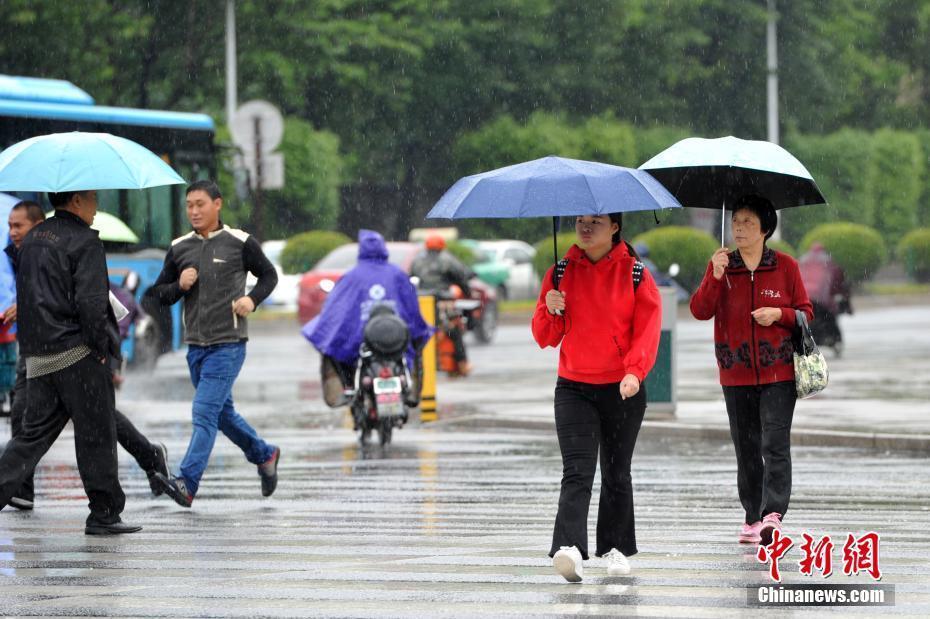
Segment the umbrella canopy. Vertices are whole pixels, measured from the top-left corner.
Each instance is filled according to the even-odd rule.
[[[123,221],[116,216],[99,210],[96,214],[91,228],[98,231],[100,240],[109,242],[128,243],[138,243],[140,239]],[[46,217],[50,217],[54,216],[54,211],[46,213]]]
[[[462,178],[451,187],[428,213],[427,218],[439,219],[557,217],[561,216],[602,215],[611,213],[681,207],[678,202],[662,185],[649,175],[639,170],[599,163],[551,156]]]
[[[744,140],[730,136],[716,139],[688,138],[678,142],[640,166],[661,182],[685,207],[724,209],[721,224],[721,242],[723,242],[726,206],[746,194],[757,194],[770,200],[776,209],[813,204],[822,204],[826,201],[808,170],[785,149],[771,142]]]
[[[553,217],[553,262],[558,262],[557,239],[559,216],[606,215],[612,213],[682,207],[677,200],[649,174],[639,170],[600,163],[550,156],[462,178],[453,185],[427,214],[427,218],[440,219]]]
[[[186,183],[166,162],[136,142],[104,133],[71,132],[34,137],[15,144],[0,153],[0,190],[56,192],[108,189],[141,189],[159,186]]]
[[[658,179],[684,206],[719,209],[744,195],[757,194],[768,198],[777,209],[826,202],[809,171],[785,149],[771,142],[744,140],[730,136],[716,139],[688,138],[676,143],[640,166]]]

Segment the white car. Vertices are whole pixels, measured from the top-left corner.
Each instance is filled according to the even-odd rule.
[[[278,276],[278,283],[271,295],[259,306],[264,309],[273,309],[283,311],[297,311],[298,291],[301,274],[284,274],[281,264],[281,254],[286,243],[284,240],[272,240],[262,243],[262,249],[268,259],[274,266]],[[251,291],[257,282],[257,278],[248,272],[246,283],[246,292]]]
[[[533,261],[536,251],[534,247],[525,242],[516,240],[497,240],[493,241],[479,241],[478,246],[480,251],[486,255],[491,261],[503,263],[509,266],[509,276],[506,283],[506,298],[511,299],[521,299],[536,298],[540,288],[540,282],[533,265]]]

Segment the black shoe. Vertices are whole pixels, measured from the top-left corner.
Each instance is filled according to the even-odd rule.
[[[153,445],[157,460],[156,468],[146,471],[150,486],[151,491],[154,496],[160,496],[164,491],[161,484],[156,479],[156,473],[159,473],[167,479],[170,475],[167,460],[167,447],[162,443],[157,443]]]
[[[278,476],[277,469],[280,458],[280,449],[275,447],[272,455],[265,463],[258,465],[258,472],[261,478],[262,494],[265,498],[272,495],[276,488]]]
[[[188,490],[183,478],[177,477],[167,477],[159,473],[155,473],[155,479],[160,486],[163,492],[168,494],[177,504],[183,507],[190,508],[193,500],[193,496]]]
[[[88,521],[85,527],[85,535],[110,535],[134,533],[142,530],[142,526],[136,525],[132,525],[119,521],[112,523],[102,523],[94,521]]]
[[[33,510],[34,506],[34,502],[33,500],[21,497],[15,497],[15,496],[10,499],[8,504],[13,507],[20,510],[26,511]]]

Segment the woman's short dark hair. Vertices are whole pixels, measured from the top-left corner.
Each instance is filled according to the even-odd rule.
[[[222,195],[218,186],[213,180],[197,180],[186,188],[186,196],[195,191],[204,191],[213,200],[221,199]]]
[[[733,215],[740,210],[748,210],[757,216],[760,221],[760,226],[767,240],[772,236],[777,226],[778,221],[775,209],[773,203],[768,199],[758,195],[744,195],[738,199],[734,204],[732,210]]]

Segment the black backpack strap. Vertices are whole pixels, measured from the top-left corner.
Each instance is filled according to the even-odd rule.
[[[645,266],[643,262],[636,260],[633,266],[632,273],[634,292],[638,289],[638,287],[641,282],[643,277],[643,273]]]
[[[559,260],[552,272],[552,282],[554,290],[559,290],[560,283],[563,277],[569,261],[568,259],[564,258]]]

